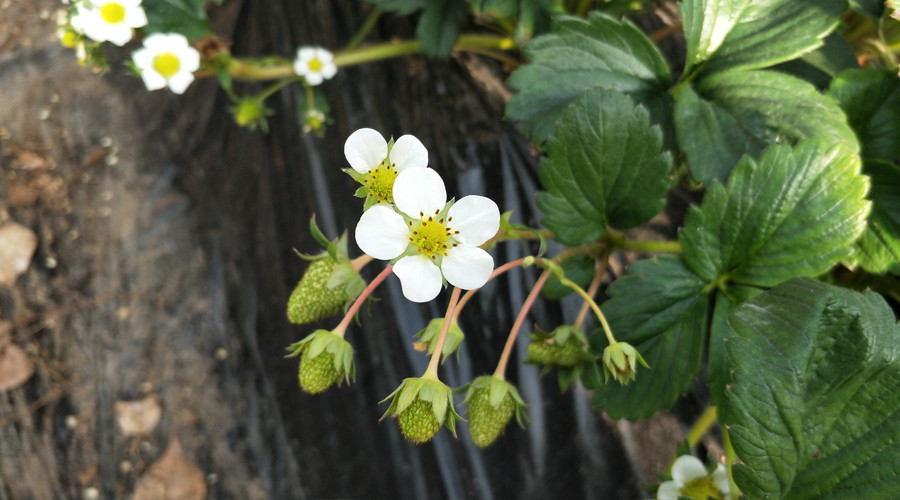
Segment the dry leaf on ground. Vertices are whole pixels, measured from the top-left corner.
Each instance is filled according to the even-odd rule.
[[[120,428],[126,436],[135,435],[146,435],[152,432],[159,422],[162,415],[162,407],[157,396],[153,395],[149,395],[141,399],[126,401],[117,401],[114,406],[115,413],[117,422]]]
[[[177,439],[173,439],[160,459],[151,466],[139,480],[136,486],[133,500],[202,500],[206,497],[207,489],[205,478],[203,473],[200,469],[183,457],[181,446]]]
[[[0,284],[5,284],[9,286],[13,286],[17,278],[28,268],[37,245],[37,237],[34,232],[26,227],[14,222],[8,222],[0,226]]]
[[[22,348],[15,344],[10,343],[4,347],[0,348],[0,392],[4,392],[20,386],[30,379],[34,372],[34,364]]]

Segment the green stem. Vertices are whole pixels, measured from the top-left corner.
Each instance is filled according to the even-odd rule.
[[[494,376],[503,380],[505,376],[505,372],[511,352],[511,351],[524,320],[544,285],[552,273],[551,269],[545,269],[535,284],[522,306],[511,330],[503,350],[496,369],[493,375]]]
[[[686,438],[689,446],[693,448],[716,422],[717,416],[716,406],[709,406],[697,420],[689,431]]]
[[[265,89],[259,96],[259,100],[264,100],[282,88],[286,86],[299,81],[303,81],[303,78],[299,76],[295,76],[293,77],[285,78],[278,81],[273,84]]]
[[[682,253],[682,248],[679,241],[641,240],[636,240],[625,238],[618,249],[629,251],[661,253]]]
[[[726,426],[723,430],[723,445],[725,449],[726,463],[726,468],[730,486],[730,498],[740,498],[740,490],[733,478],[732,469],[733,464],[737,461],[737,457],[730,439],[730,432]]]
[[[456,307],[460,297],[461,289],[454,286],[442,325],[442,328],[438,340],[426,371],[423,377],[437,379],[437,372],[446,336],[449,330]]]
[[[587,293],[592,297],[594,297],[601,283],[607,269],[609,260],[609,254],[605,253],[598,265],[591,283],[588,288]],[[585,300],[582,305],[578,315],[573,325],[576,329],[581,329],[590,308],[589,304]]]
[[[570,287],[587,302],[599,320],[610,345],[616,344],[616,341],[609,325],[604,315],[599,307],[590,295],[578,285],[567,278],[561,276],[560,281],[562,285]]]
[[[381,14],[380,10],[376,8],[368,16],[360,29],[347,44],[344,50],[351,50],[356,48],[365,38],[375,25]]]
[[[390,273],[392,270],[393,266],[389,265],[369,284],[356,300],[347,312],[339,325],[332,331],[336,334],[343,338],[347,328],[362,304]]]

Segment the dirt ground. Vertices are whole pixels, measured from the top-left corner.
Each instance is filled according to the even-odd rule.
[[[433,443],[417,447],[405,442],[378,402],[404,378],[421,373],[426,359],[410,347],[412,336],[438,311],[436,305],[419,307],[403,300],[393,279],[378,293],[380,300],[349,335],[359,364],[356,383],[312,398],[296,387],[296,360],[284,359],[285,347],[312,331],[287,324],[283,305],[305,266],[292,251],[316,252],[306,226],[313,212],[329,237],[355,224],[358,215],[352,182],[343,173],[342,140],[355,129],[367,125],[390,134],[413,133],[423,140],[454,192],[484,192],[532,224],[537,158],[502,118],[503,81],[479,60],[466,58],[437,63],[414,57],[344,71],[325,88],[335,119],[324,139],[302,136],[294,112],[299,95],[296,88],[275,95],[269,135],[232,126],[227,100],[212,81],[196,82],[183,97],[162,91],[149,93],[120,67],[127,49],[110,50],[113,72],[99,76],[83,68],[54,35],[58,0],[0,0],[0,255],[12,278],[0,274],[0,343],[9,387],[0,387],[0,499],[61,498],[639,498],[672,453],[682,429],[672,416],[634,425],[610,422],[589,408],[589,395],[580,389],[560,394],[552,377],[540,377],[535,367],[518,366],[513,373],[530,406],[530,426],[510,429],[495,447],[479,452],[467,438],[442,434]],[[356,1],[227,1],[212,14],[217,33],[233,40],[235,54],[289,53],[302,42],[338,47],[366,17]],[[462,323],[469,336],[460,363],[446,363],[445,380],[457,386],[491,368],[533,274],[518,272],[482,291]],[[550,325],[568,311],[550,304],[536,309],[535,320]],[[385,19],[379,29],[413,33],[404,20]],[[526,254],[528,247],[511,245],[499,251],[501,261]]]

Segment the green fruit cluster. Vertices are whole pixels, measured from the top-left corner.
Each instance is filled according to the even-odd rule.
[[[419,444],[430,441],[443,425],[435,416],[432,403],[421,399],[416,399],[402,411],[397,416],[399,426],[404,436],[410,441],[416,444]]]
[[[334,365],[334,354],[327,352],[322,352],[315,357],[311,357],[307,349],[301,358],[299,373],[299,382],[302,389],[309,394],[316,394],[322,392],[328,388],[340,378],[340,374]]]
[[[298,378],[301,387],[306,393],[315,394],[320,393],[342,379],[348,380],[355,376],[355,366],[353,360],[353,350],[351,345],[343,339],[343,335],[327,330],[317,330],[300,341],[287,348],[292,352],[287,357],[300,356],[300,361]]]

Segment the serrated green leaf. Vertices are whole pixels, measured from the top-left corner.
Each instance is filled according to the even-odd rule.
[[[823,39],[823,45],[816,50],[800,57],[775,66],[774,70],[790,74],[811,83],[819,90],[827,89],[836,75],[845,70],[859,67],[859,62],[853,48],[844,36],[837,32],[833,32]]]
[[[679,6],[682,16],[687,49],[687,55],[685,73],[689,73],[694,64],[708,59],[720,46],[728,34],[740,20],[749,0],[685,0]]]
[[[756,156],[768,145],[781,142],[792,143],[805,138],[817,137],[831,143],[844,145],[850,155],[859,151],[856,136],[848,125],[844,113],[833,99],[819,94],[812,85],[795,77],[773,71],[761,70],[757,71],[727,71],[695,82],[693,89],[685,87],[680,90],[675,106],[675,126],[679,147],[686,154],[693,179],[702,182],[710,182],[714,179],[725,180],[742,154]]]
[[[690,17],[685,17],[685,32],[691,46],[696,45],[696,57],[689,60],[688,68],[701,67],[704,75],[732,69],[761,69],[790,60],[812,51],[822,45],[822,39],[838,25],[840,16],[847,8],[847,0],[779,0],[735,2],[728,0],[691,1],[688,10]],[[708,45],[715,50],[700,50]],[[703,17],[696,14],[702,8]],[[694,26],[699,20],[700,28]],[[722,33],[728,28],[727,34]]]
[[[607,412],[611,417],[632,419],[648,417],[661,408],[671,407],[680,395],[686,391],[700,368],[708,306],[707,296],[701,292],[705,283],[678,258],[671,255],[632,263],[628,275],[613,283],[608,292],[612,298],[601,305],[617,341],[630,343],[650,365],[650,369],[639,369],[635,380],[626,386],[615,383],[608,383],[598,387],[593,402],[594,406]],[[599,330],[592,334],[592,344],[599,355],[598,344],[605,346],[604,334]]]
[[[863,157],[889,160],[900,156],[900,79],[894,71],[855,69],[841,72],[833,81],[828,94],[837,100],[847,116],[849,124],[858,136]]]
[[[671,100],[667,92],[671,77],[666,61],[644,33],[627,21],[619,21],[594,11],[587,19],[564,16],[555,18],[550,33],[536,37],[524,46],[524,55],[529,62],[510,75],[509,85],[518,92],[509,101],[506,111],[508,117],[519,122],[520,128],[528,135],[542,142],[552,134],[556,123],[568,105],[587,90],[597,87],[617,90],[627,94],[650,109],[656,123],[667,123]]]
[[[670,157],[662,151],[662,135],[657,127],[650,128],[648,113],[620,92],[594,89],[586,92],[571,105],[562,116],[554,137],[548,141],[548,155],[541,164],[539,174],[546,191],[538,194],[537,203],[544,213],[543,224],[555,232],[557,240],[564,244],[575,245],[596,240],[609,227],[624,229],[646,222],[662,209],[669,182]]]
[[[728,317],[735,311],[739,304],[761,293],[762,289],[750,287],[734,286],[724,292],[719,290],[716,294],[714,308],[710,326],[709,345],[709,351],[707,365],[707,379],[709,383],[711,404],[719,406],[724,403],[726,385],[730,379],[728,372],[729,368],[725,351],[725,339],[733,337],[734,333],[727,321]]]
[[[449,57],[459,36],[462,24],[465,20],[468,13],[468,5],[465,0],[429,0],[425,5],[417,26],[416,34],[421,43],[422,52],[431,57]]]
[[[211,33],[212,29],[204,7],[204,0],[144,0],[142,4],[147,17],[147,25],[140,29],[146,34],[159,33],[179,33],[183,35],[189,40],[194,40]]]
[[[837,498],[895,499],[900,448],[891,444],[900,440],[900,344],[900,329],[888,304],[872,291],[862,294],[808,279],[793,279],[745,303],[729,318],[736,335],[726,341],[732,376],[720,417],[728,431],[739,462],[733,467],[734,478],[747,498],[781,498],[790,499]]]
[[[871,179],[871,192],[869,197],[872,201],[872,209],[865,232],[858,242],[856,259],[863,268],[870,272],[881,273],[900,267],[900,167],[887,162],[876,160],[866,160],[864,164],[864,171]]]
[[[708,189],[700,206],[691,207],[679,235],[686,262],[695,273],[712,283],[720,283],[726,279],[748,285],[773,286],[794,276],[817,276],[849,255],[854,242],[863,231],[871,204],[864,199],[870,182],[860,172],[860,158],[848,155],[840,146],[827,147],[821,142],[807,139],[794,148],[784,145],[774,146],[764,151],[758,163],[747,156],[738,164],[725,187],[715,183]]]

